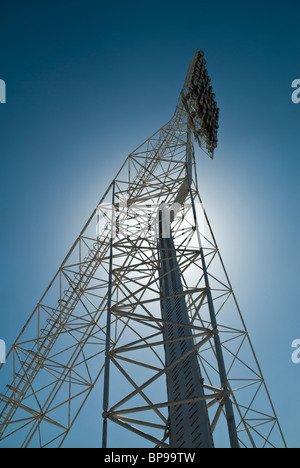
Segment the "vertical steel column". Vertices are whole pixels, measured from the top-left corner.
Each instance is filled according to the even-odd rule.
[[[187,132],[187,174],[192,205],[194,220],[198,235],[200,252],[204,278],[205,284],[207,291],[207,298],[210,318],[213,329],[217,332],[218,328],[210,286],[206,263],[198,227],[197,216],[194,198],[192,190],[192,164],[193,156],[192,127],[190,119],[188,117]],[[224,399],[224,405],[228,429],[231,447],[232,448],[240,448],[239,445],[235,420],[232,403],[230,396],[231,393],[226,371],[222,348],[220,338],[218,333],[214,333],[214,343],[220,378],[221,385],[226,395]]]
[[[202,377],[190,323],[176,252],[170,226],[170,217],[166,214],[167,210],[162,203],[159,215],[159,236],[158,247],[160,263],[159,275],[160,279],[161,301],[161,311],[163,320],[167,322],[163,328],[166,367],[170,368],[166,374],[168,401],[173,403],[178,401],[178,405],[169,407],[169,434],[171,447],[180,448],[214,448],[214,445],[205,398]]]
[[[110,360],[109,356],[111,336],[111,311],[112,289],[112,278],[113,256],[113,248],[114,226],[114,219],[115,213],[114,209],[115,205],[115,180],[112,187],[112,206],[111,229],[110,247],[109,270],[108,295],[107,300],[107,316],[106,339],[106,353],[105,362],[104,381],[103,404],[103,425],[102,444],[102,448],[107,448],[107,420],[108,414],[107,414],[109,403],[109,390],[110,368]]]

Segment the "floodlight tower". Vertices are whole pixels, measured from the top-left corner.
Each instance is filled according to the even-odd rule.
[[[181,448],[248,447],[286,447],[285,441],[268,391],[199,194],[197,179],[194,138],[202,151],[212,158],[216,147],[219,112],[208,74],[203,52],[196,51],[191,64],[172,119],[129,155],[91,216],[10,350],[6,364],[1,366],[0,409],[0,446],[45,447],[61,447],[97,382],[103,387],[103,447],[110,446],[109,428],[113,422],[132,435],[132,446],[142,440],[146,446]]]

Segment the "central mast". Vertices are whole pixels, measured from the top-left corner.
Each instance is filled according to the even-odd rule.
[[[166,212],[167,208],[163,204],[159,214],[159,239],[158,243],[160,264],[159,272],[161,292],[161,311],[164,324],[163,334],[165,343],[166,370],[168,401],[173,402],[179,402],[179,405],[169,406],[169,428],[170,446],[178,448],[213,448],[214,446],[204,393],[202,377],[197,356],[197,348],[194,341],[183,289],[174,243],[168,220],[170,218]]]

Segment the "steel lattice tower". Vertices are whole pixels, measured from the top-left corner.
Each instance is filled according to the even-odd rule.
[[[8,443],[24,447],[61,447],[98,380],[103,384],[103,448],[109,444],[108,429],[114,423],[144,438],[145,446],[166,447],[215,447],[219,446],[259,448],[286,446],[272,403],[210,225],[199,194],[194,149],[194,138],[202,151],[212,157],[217,143],[218,112],[202,52],[195,52],[173,116],[170,121],[129,155],[93,213],[10,350],[6,364],[1,366],[0,404],[0,447]]]

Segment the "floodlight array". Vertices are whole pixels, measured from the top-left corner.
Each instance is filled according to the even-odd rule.
[[[217,105],[211,84],[211,80],[206,69],[206,61],[204,58],[204,53],[200,51],[196,53],[196,54],[193,66],[187,83],[185,89],[184,98],[189,109],[194,124],[196,136],[197,134],[205,141],[207,149],[210,155],[213,156],[214,151],[218,143],[217,133],[218,134],[219,109]]]

